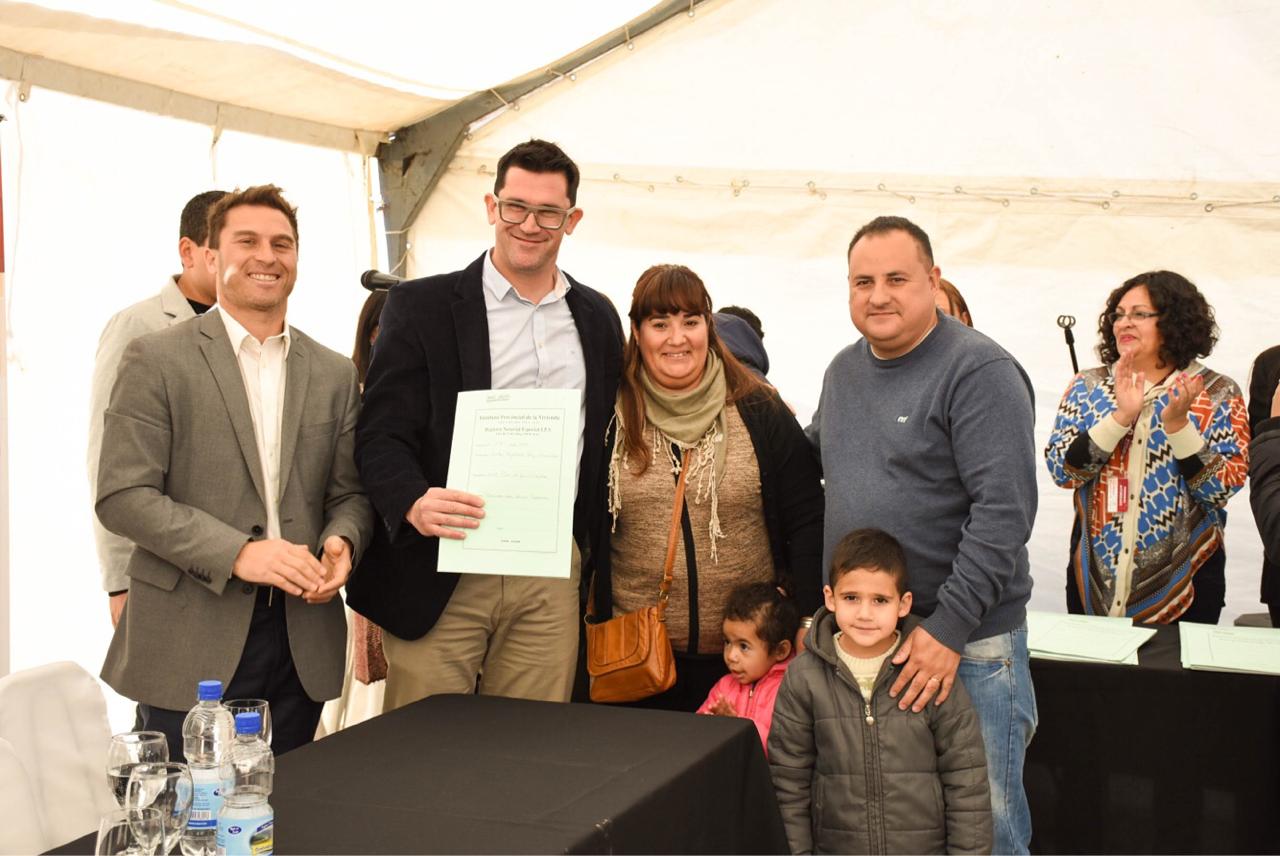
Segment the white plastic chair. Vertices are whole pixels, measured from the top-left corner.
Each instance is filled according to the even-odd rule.
[[[4,781],[0,815],[0,850],[11,852],[37,852],[61,845],[96,829],[101,815],[116,805],[106,783],[105,761],[111,735],[105,700],[97,680],[74,662],[60,662],[29,669],[0,678],[0,743],[5,743],[5,753],[0,755],[0,781]],[[24,842],[38,831],[43,841],[36,847]],[[12,789],[14,802],[7,796]]]
[[[26,854],[42,852],[58,844],[47,840],[41,822],[33,788],[15,751],[8,741],[0,738],[0,830],[0,854]]]

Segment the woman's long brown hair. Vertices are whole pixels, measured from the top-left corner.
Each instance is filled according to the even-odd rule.
[[[726,404],[731,404],[751,394],[765,389],[765,385],[725,348],[715,331],[711,300],[703,282],[693,271],[682,265],[667,264],[650,267],[640,277],[635,287],[628,315],[632,326],[625,349],[619,395],[623,424],[622,435],[616,442],[621,442],[629,462],[640,465],[636,473],[643,473],[651,462],[650,449],[643,436],[645,421],[643,388],[639,377],[643,364],[638,341],[638,331],[644,321],[656,315],[669,315],[682,312],[688,315],[701,315],[706,325],[709,350],[715,352],[723,364],[727,389]]]

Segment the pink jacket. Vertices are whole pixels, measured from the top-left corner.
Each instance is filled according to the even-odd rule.
[[[776,697],[786,669],[796,657],[792,656],[776,664],[761,678],[753,684],[743,686],[730,674],[726,674],[715,684],[701,707],[696,712],[707,715],[718,698],[723,697],[732,704],[738,716],[751,719],[759,732],[767,756],[767,747]]]

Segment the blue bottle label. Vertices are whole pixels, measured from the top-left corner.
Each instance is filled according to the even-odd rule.
[[[247,817],[224,818],[217,830],[217,851],[220,856],[269,856],[273,853],[274,820],[272,811]]]
[[[202,830],[214,830],[217,826],[217,820],[222,801],[222,782],[215,772],[202,775],[193,770],[193,792],[192,807],[187,829]]]

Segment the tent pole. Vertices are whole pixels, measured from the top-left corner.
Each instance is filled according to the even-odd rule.
[[[408,277],[408,231],[460,147],[472,123],[545,85],[570,74],[583,65],[614,49],[622,47],[639,35],[680,14],[694,15],[694,8],[707,0],[666,0],[635,19],[548,66],[483,92],[477,92],[429,118],[398,130],[377,149],[390,273]]]

